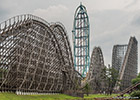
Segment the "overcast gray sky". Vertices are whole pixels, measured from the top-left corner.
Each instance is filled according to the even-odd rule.
[[[41,17],[49,22],[59,22],[63,23],[68,33],[69,38],[71,41],[71,47],[72,45],[72,37],[71,39],[72,33],[71,33],[73,26],[74,13],[76,9],[80,4],[81,1],[84,6],[86,6],[89,17],[90,23],[90,51],[91,53],[95,45],[96,46],[100,46],[102,49],[104,57],[105,62],[106,66],[107,64],[111,64],[112,55],[112,51],[113,45],[118,44],[127,44],[129,40],[130,36],[135,36],[139,42],[140,36],[140,0],[0,0],[0,22],[6,20],[11,17],[22,14],[33,14]],[[140,67],[139,70],[140,72]]]

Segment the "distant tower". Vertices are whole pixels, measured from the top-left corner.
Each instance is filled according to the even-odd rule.
[[[73,35],[73,39],[74,53],[74,65],[76,70],[84,77],[85,77],[89,68],[89,62],[90,58],[89,53],[90,55],[89,51],[90,53],[89,47],[90,43],[89,45],[89,39],[90,35],[89,37],[90,32],[89,27],[89,20],[85,6],[84,7],[81,3],[80,6],[76,9],[74,17],[73,32],[72,30]]]

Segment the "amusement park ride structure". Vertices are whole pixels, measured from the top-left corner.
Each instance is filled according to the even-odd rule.
[[[81,80],[87,80],[83,82],[90,84],[93,90],[99,87],[95,82],[95,80],[101,81],[100,76],[101,71],[104,67],[104,60],[102,51],[100,47],[94,47],[91,57],[90,61],[90,33],[89,16],[88,18],[86,7],[81,4],[79,5],[75,12],[72,34],[73,40],[74,57],[72,53],[69,40],[67,34],[65,27],[60,23],[49,23],[43,19],[39,17],[29,14],[21,15],[13,17],[7,20],[0,24],[0,91],[15,91],[27,92],[50,93],[62,93],[63,91],[76,90],[78,86],[82,87]],[[113,59],[116,59],[112,62],[117,66],[120,65],[120,75],[119,79],[122,80],[123,85],[122,90],[128,87],[132,84],[130,83],[131,79],[136,77],[137,72],[138,46],[137,48],[138,43],[135,37],[131,37],[128,45],[124,55],[122,63],[115,62],[121,59],[118,53],[116,53],[117,49],[113,49]],[[102,82],[100,87],[103,91],[104,88],[104,82]]]
[[[86,77],[86,75],[88,71],[90,63],[90,47],[89,47],[90,45],[89,40],[90,42],[89,38],[90,40],[90,31],[89,27],[90,27],[89,23],[89,19],[88,17],[86,8],[81,3],[80,6],[76,9],[74,17],[74,21],[72,33],[73,33],[72,35],[73,39],[74,55],[74,65],[76,70],[84,77]]]

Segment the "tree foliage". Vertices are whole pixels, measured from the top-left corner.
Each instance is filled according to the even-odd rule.
[[[90,90],[90,86],[87,82],[86,84],[83,88],[84,91],[87,95],[88,97]]]
[[[140,72],[137,77],[131,80],[132,84],[136,84],[136,83],[140,82]]]
[[[132,97],[136,97],[134,98],[140,99],[140,90],[136,90],[138,91],[134,91],[129,95]]]
[[[106,93],[111,95],[114,89],[114,87],[120,85],[119,82],[120,84],[120,80],[118,79],[119,73],[118,75],[118,71],[113,68],[109,67],[107,68],[106,66],[103,70],[104,75],[103,73],[101,77],[102,77],[103,80],[104,78],[105,83],[105,87]]]
[[[139,90],[134,91],[129,95],[132,97],[138,97],[140,100],[140,84],[137,89]],[[131,80],[131,82],[132,84],[136,84],[140,82],[140,72],[137,77]]]
[[[134,78],[136,79],[132,79],[131,83],[132,81],[132,84],[136,84],[136,83],[140,82],[140,78]]]
[[[140,72],[137,77],[131,80],[132,85],[133,84],[136,84],[140,82]],[[140,89],[140,86],[138,86],[138,89]]]

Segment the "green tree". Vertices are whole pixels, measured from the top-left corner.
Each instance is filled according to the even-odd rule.
[[[89,96],[90,88],[90,86],[87,82],[86,84],[83,88],[84,92],[88,95],[86,96]]]
[[[131,80],[132,84],[136,84],[136,83],[140,82],[140,72],[137,77]]]
[[[140,72],[137,77],[131,80],[132,85],[133,84],[136,84],[140,82]],[[140,89],[140,86],[138,86],[138,89]]]
[[[134,78],[136,79],[132,79],[131,83],[132,81],[132,84],[136,84],[136,83],[140,82],[140,78]]]
[[[138,97],[139,100],[140,98],[140,84],[135,92],[134,90],[130,95],[132,97]],[[132,85],[133,84],[136,84],[140,82],[140,72],[137,77],[131,80]]]
[[[111,95],[114,89],[114,87],[120,85],[119,82],[120,84],[120,80],[118,79],[119,73],[118,75],[118,71],[113,68],[112,69],[109,65],[108,69],[106,66],[103,70],[104,74],[102,74],[101,78],[104,79],[105,83],[105,87],[106,93]]]
[[[140,99],[140,90],[136,90],[138,91],[134,91],[129,95],[132,97],[136,97],[134,98]]]

